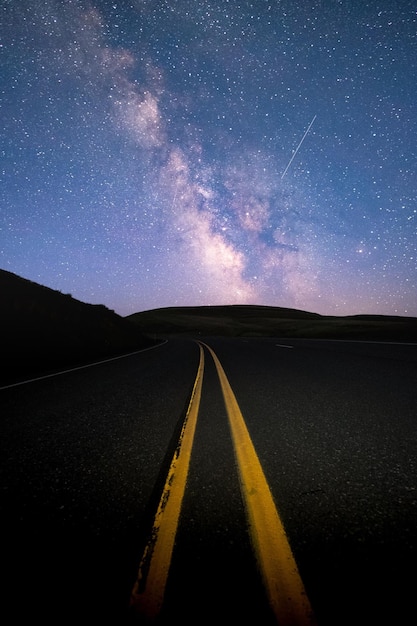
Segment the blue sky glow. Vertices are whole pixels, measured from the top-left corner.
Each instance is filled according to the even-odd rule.
[[[41,0],[3,1],[0,8],[2,179],[0,198],[0,267],[90,303],[103,303],[122,315],[163,306],[252,303],[292,307],[327,314],[381,313],[417,316],[417,6],[405,1],[314,0],[301,3],[281,1],[101,0]]]

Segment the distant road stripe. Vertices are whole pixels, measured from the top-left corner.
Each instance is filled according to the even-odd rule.
[[[285,626],[306,626],[315,624],[315,619],[283,526],[274,503],[273,498],[236,399],[220,362],[213,350],[206,345],[213,358],[218,374],[225,402],[240,476],[241,488],[246,507],[252,541],[271,607],[279,624]]]
[[[132,608],[137,614],[146,619],[152,621],[157,618],[163,603],[165,589],[168,576],[181,507],[186,483],[201,395],[202,383],[204,368],[204,349],[200,346],[200,360],[191,398],[177,446],[168,473],[166,481],[153,524],[151,536],[145,548],[139,567],[138,576],[132,591],[130,603]]]
[[[113,361],[118,360],[160,347],[168,342],[166,340],[158,344],[129,353],[120,355],[103,360],[94,362],[64,370],[59,371],[38,377],[9,384],[0,388],[0,391],[14,387],[35,382],[73,372],[79,370],[86,369]]]
[[[279,344],[275,344],[276,347],[287,348],[293,348],[295,347],[291,345]]]

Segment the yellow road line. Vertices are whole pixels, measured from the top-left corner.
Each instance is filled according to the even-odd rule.
[[[152,621],[157,618],[162,606],[181,508],[187,477],[198,413],[201,395],[204,366],[204,349],[200,346],[200,361],[191,398],[176,450],[172,460],[154,521],[150,539],[144,551],[139,567],[138,576],[132,591],[130,603],[133,610],[142,617]]]
[[[239,471],[241,487],[247,513],[252,542],[271,607],[279,624],[285,626],[301,626],[312,625],[316,622],[283,526],[274,503],[273,498],[236,399],[219,359],[210,347],[206,346],[213,358],[221,385],[227,412]]]

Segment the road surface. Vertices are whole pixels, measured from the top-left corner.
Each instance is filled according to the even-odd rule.
[[[244,619],[260,624],[292,623],[324,626],[408,622],[415,618],[414,594],[417,547],[417,346],[268,339],[208,339],[198,342],[174,339],[156,348],[91,367],[0,390],[0,461],[3,583],[2,611],[13,611],[4,624],[27,623],[37,617],[45,624],[87,623],[146,624],[146,615],[162,623],[198,623],[202,620],[236,624]],[[154,579],[162,597],[153,601],[151,563],[158,561],[157,535],[173,535],[172,550],[162,547]],[[280,609],[287,595],[298,607],[292,617]],[[267,523],[257,518],[258,510],[266,510]],[[290,592],[281,592],[290,576]],[[168,513],[167,500],[176,505]],[[225,399],[225,384],[232,395]]]

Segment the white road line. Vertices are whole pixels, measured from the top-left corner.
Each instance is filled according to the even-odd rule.
[[[84,369],[109,362],[138,354],[161,346],[165,344],[169,340],[165,340],[163,343],[130,353],[121,355],[97,362],[92,363],[61,371],[35,378],[22,381],[1,387],[0,386],[0,391],[14,387],[38,381],[68,373],[79,370]]]

